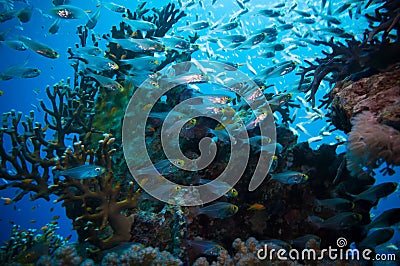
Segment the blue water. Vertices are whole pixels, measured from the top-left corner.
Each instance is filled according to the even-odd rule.
[[[79,43],[79,39],[76,33],[76,27],[87,22],[80,20],[62,21],[61,27],[57,34],[53,35],[48,33],[48,29],[53,22],[53,18],[49,18],[45,13],[52,7],[51,0],[30,0],[30,4],[35,8],[30,22],[22,24],[16,19],[11,20],[0,24],[0,31],[9,30],[8,38],[24,35],[49,45],[60,53],[60,59],[51,59],[43,57],[30,51],[16,51],[4,46],[0,46],[0,71],[10,66],[28,61],[27,66],[38,67],[42,72],[40,76],[32,79],[14,79],[0,82],[0,90],[4,91],[4,95],[0,96],[0,114],[13,109],[28,114],[30,110],[35,110],[38,121],[42,119],[43,111],[38,111],[35,106],[39,106],[38,98],[46,100],[45,87],[73,75],[73,70],[68,59],[67,48]],[[13,222],[24,228],[40,228],[47,223],[56,215],[60,215],[58,233],[65,237],[72,234],[72,241],[76,241],[77,237],[71,226],[71,221],[65,217],[64,209],[60,203],[53,204],[54,196],[49,203],[42,199],[31,202],[28,194],[22,201],[6,206],[0,204],[0,242],[8,240]],[[317,56],[321,56],[321,47],[309,46],[296,49],[287,54],[277,52],[275,57],[270,59],[258,58],[257,49],[238,51],[218,51],[218,46],[210,42],[210,50],[225,60],[238,63],[244,63],[248,62],[258,71],[264,66],[271,66],[275,62],[281,62],[294,57],[300,64],[305,59],[311,60]],[[214,22],[223,18],[223,22],[227,22],[231,14],[239,10],[235,1],[227,1],[217,0],[215,5],[211,7],[211,0],[204,0],[204,10],[198,3],[187,11],[188,16],[180,20],[174,27],[176,33],[177,27],[184,26],[187,21],[195,21],[198,14],[198,20],[210,20]],[[248,34],[254,30],[272,26],[275,20],[256,15],[251,12],[240,17],[244,28],[237,31]],[[99,36],[110,32],[111,26],[118,25],[121,20],[121,15],[103,8],[99,22],[93,32]],[[295,75],[295,71],[285,76],[268,80],[267,84],[274,84],[277,91],[291,90],[299,77]],[[365,19],[351,20],[344,14],[342,27],[355,33],[356,38],[360,38],[363,31],[367,26]],[[372,212],[378,214],[384,210],[400,204],[399,196],[397,192],[386,199],[382,199],[377,208]],[[315,148],[323,143],[336,143],[336,137],[346,138],[346,134],[336,131],[324,138],[322,142],[312,143],[310,147]],[[326,121],[320,120],[306,126],[311,136],[316,136],[322,127],[326,125]],[[71,2],[85,10],[95,11],[97,1],[73,1]],[[297,120],[291,125],[294,129],[296,123],[306,122],[305,109],[299,109],[297,115]],[[113,1],[134,10],[139,1]],[[250,0],[250,6],[274,4],[279,2],[273,1]],[[207,59],[207,52],[197,51],[192,56],[197,59]],[[13,197],[15,192],[11,189],[6,191],[0,191],[0,197]],[[147,1],[147,7],[164,5],[165,1]],[[290,38],[296,38],[290,31],[279,35],[279,40]],[[299,131],[299,142],[306,141],[310,137]],[[244,65],[239,69],[251,77],[253,74]],[[327,90],[320,90],[318,97],[322,96],[330,88],[328,84],[323,84]],[[390,180],[378,174],[377,178],[378,183]],[[306,8],[306,1],[299,1],[298,9]],[[400,171],[389,179],[398,182]],[[203,30],[198,33],[202,36],[207,35],[207,30]],[[102,40],[100,46],[104,51],[106,42]],[[346,147],[340,146],[338,152],[344,151]],[[16,7],[23,7],[23,3],[17,2]],[[286,1],[288,6],[295,1]],[[303,30],[313,30],[306,26]],[[320,27],[327,26],[320,22]],[[50,207],[55,210],[50,212]],[[297,95],[303,97],[303,93]],[[37,220],[33,224],[31,220]]]

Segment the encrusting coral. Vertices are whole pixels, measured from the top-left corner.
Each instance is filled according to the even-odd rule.
[[[378,122],[394,128],[400,131],[400,77],[399,64],[395,64],[378,74],[373,75],[367,78],[363,78],[357,81],[346,81],[337,83],[335,87],[332,91],[329,96],[332,100],[330,118],[335,127],[347,133],[351,130],[350,120],[364,111],[368,111],[374,114],[378,120]]]
[[[357,81],[339,82],[329,95],[332,100],[330,118],[335,127],[349,133],[348,146],[348,153],[346,154],[347,166],[353,175],[358,175],[363,173],[362,168],[366,167],[369,172],[385,163],[387,164],[386,171],[393,172],[388,166],[400,165],[399,157],[400,153],[400,83],[399,81],[400,71],[398,70],[399,64],[394,64],[384,71],[367,78],[363,78]]]

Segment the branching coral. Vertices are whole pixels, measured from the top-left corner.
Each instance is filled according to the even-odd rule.
[[[92,126],[95,113],[93,112],[95,101],[95,99],[98,89],[87,86],[80,88],[76,86],[74,90],[69,86],[71,80],[67,79],[67,83],[61,82],[53,86],[53,93],[48,86],[46,92],[48,97],[51,102],[51,109],[47,108],[43,101],[40,102],[41,107],[45,112],[45,121],[48,128],[57,132],[57,142],[51,147],[57,148],[57,155],[60,155],[65,149],[65,136],[72,133],[78,134],[83,143],[87,145],[89,134],[93,130]]]
[[[100,146],[96,153],[96,165],[101,165],[107,168],[106,172],[95,179],[79,180],[67,177],[64,181],[59,180],[55,185],[50,186],[51,192],[60,196],[56,201],[63,201],[63,206],[67,207],[69,217],[74,220],[74,228],[80,232],[80,237],[85,236],[87,241],[102,249],[110,248],[121,242],[128,242],[131,238],[130,232],[133,219],[129,214],[125,215],[125,211],[136,208],[137,204],[137,195],[134,191],[133,183],[129,185],[128,191],[124,195],[119,183],[114,183],[111,155],[117,151],[110,148],[115,140],[106,135],[104,139],[100,141]],[[94,152],[90,150],[86,150],[77,142],[74,153],[69,149],[67,149],[62,159],[67,166],[70,161],[86,162],[87,161],[93,163],[94,159]],[[56,168],[61,170],[61,162],[58,162]],[[79,207],[79,211],[75,210]]]
[[[186,14],[178,9],[175,9],[175,5],[173,3],[169,3],[168,5],[160,10],[154,9],[155,8],[151,9],[157,14],[157,16],[153,16],[153,23],[158,27],[156,31],[154,36],[159,37],[160,37],[164,36],[179,19],[186,16]]]
[[[56,195],[66,209],[68,217],[73,220],[74,227],[78,233],[80,242],[86,240],[100,249],[108,249],[122,242],[132,241],[132,229],[134,213],[137,209],[138,197],[133,182],[128,182],[127,170],[121,149],[114,149],[121,144],[120,129],[124,110],[132,93],[132,84],[127,84],[121,91],[112,93],[102,88],[98,81],[86,76],[79,60],[71,64],[75,72],[73,81],[68,79],[45,89],[50,105],[41,100],[40,105],[44,113],[44,126],[36,121],[33,111],[23,120],[22,114],[13,110],[3,115],[2,127],[0,131],[0,151],[1,161],[0,176],[8,181],[0,189],[12,187],[21,189],[11,202],[16,202],[29,193],[32,200],[39,198],[50,200],[50,195]],[[136,11],[133,19],[147,20],[157,25],[157,30],[147,34],[160,37],[164,36],[178,20],[185,16],[185,12],[175,9],[175,4],[170,4],[159,10],[153,8],[154,16],[144,17],[148,11],[142,3]],[[68,176],[62,177],[62,171],[87,164],[98,165],[107,169],[105,174],[85,180],[78,180]],[[105,55],[116,62],[123,58],[129,59],[152,54],[146,50],[141,53],[129,53],[116,45],[109,44],[110,50]],[[130,70],[126,66],[115,70],[98,70],[97,74],[106,77],[117,75],[116,82],[129,81],[126,72]],[[113,26],[112,38],[132,38],[132,29],[122,22],[119,30]],[[161,68],[181,57],[185,61],[193,50],[186,53],[169,52],[164,63],[160,64]],[[77,32],[81,48],[86,46],[86,42],[89,35],[87,28],[79,25]],[[181,242],[172,234],[170,250],[174,250]],[[96,144],[103,134],[110,131],[114,134],[113,139],[108,133]],[[97,47],[97,40],[92,36],[92,43]],[[171,224],[175,229],[183,224]],[[73,56],[72,48],[68,51]],[[48,132],[54,133],[51,137]]]
[[[175,3],[169,3],[164,7],[162,9],[152,8],[152,11],[155,13],[151,16],[143,16],[150,10],[144,8],[145,2],[138,6],[136,10],[133,14],[129,9],[127,18],[135,20],[142,19],[154,23],[158,28],[153,32],[148,32],[146,37],[154,36],[155,37],[163,37],[172,27],[179,19],[186,16],[186,14],[178,9],[175,9]]]
[[[2,163],[2,170],[3,177],[10,181],[3,189],[8,186],[20,188],[22,190],[12,201],[19,201],[25,194],[35,192],[30,199],[35,199],[41,197],[49,200],[49,194],[61,195],[57,201],[64,201],[62,206],[66,206],[70,218],[75,219],[76,229],[85,231],[80,236],[86,235],[89,241],[102,248],[109,248],[123,241],[129,241],[132,221],[130,217],[125,216],[122,212],[136,207],[136,196],[133,190],[133,183],[127,191],[121,190],[119,183],[114,183],[111,156],[116,150],[110,148],[114,140],[107,135],[104,140],[100,141],[100,145],[97,151],[87,147],[81,142],[74,143],[74,150],[67,148],[62,156],[58,157],[55,153],[64,146],[64,136],[51,143],[47,143],[43,135],[43,131],[39,123],[33,126],[33,115],[27,118],[27,122],[23,122],[25,130],[23,135],[19,135],[17,131],[18,124],[22,115],[11,112],[5,116],[10,117],[12,126],[2,128],[2,136],[6,134],[11,136],[13,147],[11,155],[6,152],[2,141],[1,145]],[[64,170],[85,163],[86,161],[107,167],[108,172],[97,179],[82,181],[67,177],[63,181],[54,176],[54,185],[48,186],[50,179],[50,167],[55,166],[55,170]],[[72,122],[64,123],[56,119],[56,123],[53,127],[62,133],[68,130],[76,124]],[[102,238],[98,235],[107,225],[112,229],[112,233]],[[26,142],[26,138],[30,138],[33,146],[33,152],[28,149]],[[15,169],[16,175],[11,175],[7,169],[10,163]],[[46,109],[46,112],[51,112],[54,117],[58,117],[59,113]],[[44,150],[47,154],[43,159],[40,155]],[[27,162],[31,164],[32,170],[28,170]],[[122,196],[122,192],[127,193]]]
[[[146,3],[142,3],[133,13],[128,9],[126,17],[131,20],[144,20],[153,23],[157,29],[146,32],[146,38],[153,37],[164,37],[171,28],[182,18],[187,15],[179,9],[176,9],[174,3],[170,3],[161,9],[153,8],[152,7],[153,15],[145,16],[150,10],[144,7]],[[173,49],[168,49],[166,52],[166,58],[157,66],[156,70],[159,71],[172,62],[188,61],[192,52],[196,51],[198,48],[194,46],[186,52],[178,52]],[[142,38],[141,32],[135,33],[131,27],[124,23],[121,23],[119,31],[114,25],[112,32],[112,37],[114,38],[121,39],[130,37],[137,38]],[[138,55],[122,49],[118,49],[111,43],[109,56],[119,59],[123,58],[128,59],[137,57]],[[193,36],[189,36],[191,45],[200,37],[197,33]]]
[[[361,42],[354,40],[346,40],[347,46],[339,42],[334,43],[333,38],[328,42],[322,41],[314,41],[317,43],[326,45],[332,49],[332,53],[323,52],[326,58],[318,58],[315,60],[316,64],[307,60],[304,61],[311,66],[307,67],[299,66],[302,70],[299,85],[299,90],[309,75],[313,76],[313,81],[306,91],[311,91],[310,97],[313,107],[315,104],[315,95],[321,82],[328,74],[332,74],[331,78],[333,82],[337,82],[349,77],[353,80],[357,80],[361,78],[375,73],[379,70],[383,69],[394,63],[400,61],[400,43],[394,43],[382,44],[375,46],[368,46]],[[329,105],[332,99],[331,98],[322,103]]]
[[[22,114],[14,111],[4,114],[0,142],[1,165],[0,173],[2,177],[11,182],[2,186],[1,188],[13,187],[20,188],[19,194],[11,200],[18,201],[26,194],[31,193],[31,199],[43,198],[49,201],[51,193],[59,196],[58,201],[64,201],[68,214],[73,219],[80,217],[76,221],[78,230],[86,227],[86,222],[93,226],[88,226],[89,232],[81,233],[100,247],[109,247],[123,241],[129,241],[130,220],[120,212],[126,209],[135,207],[136,201],[133,195],[133,186],[127,191],[114,183],[112,164],[110,156],[116,151],[109,147],[115,141],[107,136],[95,153],[92,144],[92,133],[99,133],[93,127],[95,101],[99,88],[86,84],[82,79],[80,87],[71,88],[69,78],[66,83],[60,82],[51,88],[47,87],[46,92],[51,104],[49,108],[42,100],[40,104],[45,113],[44,120],[46,124],[44,128],[40,123],[35,123],[33,112],[21,122]],[[55,176],[52,181],[50,170],[54,165],[56,170],[63,170],[84,164],[86,161],[103,165],[108,168],[108,173],[98,180],[79,181],[68,177],[62,180]],[[98,227],[102,229],[109,225],[114,230],[104,238],[98,237],[99,231],[93,230]],[[74,134],[74,149],[68,148],[71,134]],[[46,135],[47,130],[54,132],[53,139],[49,139]],[[6,151],[9,142],[12,147],[11,152]],[[125,193],[125,198],[120,193]],[[90,212],[90,207],[94,207]],[[77,136],[80,141],[76,140]]]
[[[359,71],[361,67],[358,63],[358,57],[360,53],[359,45],[360,43],[355,40],[347,41],[347,46],[341,43],[335,44],[332,37],[329,42],[321,41],[314,41],[318,44],[323,44],[332,48],[332,52],[330,54],[324,51],[325,58],[316,58],[317,65],[307,60],[304,61],[311,66],[307,67],[299,66],[303,71],[301,74],[299,85],[299,89],[312,70],[313,81],[306,91],[311,91],[311,95],[310,95],[313,107],[315,104],[315,95],[323,78],[330,73],[333,73],[333,79],[336,81],[341,80],[349,74],[350,67],[352,67]]]
[[[315,103],[315,95],[321,82],[328,74],[332,74],[331,81],[337,82],[349,77],[353,80],[357,80],[363,77],[369,76],[399,61],[400,61],[400,44],[397,36],[393,42],[387,37],[394,28],[398,34],[400,14],[400,3],[396,0],[388,0],[375,11],[376,17],[368,16],[372,31],[366,31],[363,41],[358,41],[354,39],[346,40],[346,45],[339,42],[335,43],[332,38],[329,42],[316,40],[314,44],[322,44],[331,48],[332,52],[330,53],[323,51],[325,58],[316,58],[315,63],[305,60],[309,67],[301,67],[301,77],[298,88],[300,90],[307,77],[312,76],[313,78],[311,85],[306,90],[311,91],[310,98],[314,107]],[[375,38],[380,31],[385,32],[381,37],[381,41]],[[331,98],[321,104],[330,105]],[[374,22],[380,23],[377,27],[372,26]]]
[[[32,199],[41,198],[49,199],[52,194],[57,196],[57,202],[61,202],[78,233],[80,243],[87,242],[102,251],[116,247],[125,242],[139,242],[167,250],[180,258],[189,258],[187,240],[199,235],[204,239],[217,241],[229,246],[234,238],[251,236],[280,238],[288,241],[306,232],[328,235],[320,242],[324,245],[331,245],[337,235],[346,236],[349,241],[356,241],[364,232],[359,224],[350,229],[332,226],[325,231],[317,229],[310,223],[303,222],[317,213],[314,208],[318,199],[335,199],[338,194],[347,196],[352,192],[340,194],[332,184],[332,180],[348,181],[343,158],[334,153],[337,145],[323,145],[315,152],[306,143],[296,144],[297,139],[287,127],[278,128],[278,142],[283,146],[277,155],[279,162],[273,174],[295,171],[303,173],[311,177],[303,184],[287,184],[273,178],[265,182],[259,189],[249,196],[247,188],[258,155],[252,154],[246,171],[237,186],[240,195],[228,200],[238,205],[239,212],[227,220],[217,219],[200,214],[187,223],[184,210],[159,203],[148,203],[145,196],[139,196],[138,184],[129,181],[126,164],[121,149],[121,129],[122,117],[136,82],[153,75],[169,63],[189,60],[193,51],[191,46],[200,36],[196,34],[188,40],[172,37],[179,43],[190,44],[185,47],[164,51],[163,37],[179,19],[186,15],[171,3],[161,10],[153,9],[153,15],[145,16],[151,10],[144,8],[145,2],[133,13],[128,12],[128,19],[152,22],[158,29],[150,30],[144,36],[124,22],[112,29],[105,61],[101,55],[91,56],[84,54],[73,65],[75,75],[72,87],[70,79],[45,90],[51,104],[40,103],[45,115],[45,126],[35,122],[33,113],[22,122],[22,114],[12,111],[4,115],[0,142],[1,176],[10,182],[0,188],[14,187],[23,190],[12,201],[17,201],[32,191]],[[379,43],[375,46],[369,46],[355,40],[348,40],[346,45],[332,41],[316,41],[330,47],[332,52],[324,52],[326,58],[318,59],[307,68],[303,68],[300,85],[311,75],[315,76],[309,88],[314,106],[316,92],[321,80],[331,73],[333,82],[344,79],[349,75],[362,71],[367,67],[382,67],[378,61],[383,58],[384,53],[393,52],[395,56],[384,61],[383,65],[398,58],[397,43]],[[116,252],[105,256],[103,263],[181,264],[179,260],[164,251],[135,245],[122,256]],[[262,264],[255,254],[259,244],[255,239],[249,239],[246,243],[236,239],[233,249],[227,249],[219,254],[218,263],[223,264],[235,263],[239,265]],[[136,69],[126,60],[147,57],[159,59],[151,49],[129,50],[130,46],[124,48],[118,40],[138,41],[144,37],[156,37],[146,40],[163,48],[159,51],[165,54],[165,60],[155,68]],[[216,178],[225,164],[221,163],[198,174],[180,172],[171,176],[172,180],[182,180],[195,184],[199,178]],[[190,132],[191,128],[185,133],[195,137],[182,141],[184,145],[196,147],[201,134],[216,126],[199,117],[195,126],[197,131]],[[167,95],[167,101],[152,109],[156,113],[181,102],[193,92],[183,92],[183,86]],[[105,173],[80,179],[68,175],[67,171],[86,165],[96,165],[105,169]],[[149,122],[152,133],[148,143],[153,157],[162,159],[158,136],[160,132],[158,125],[153,125]],[[271,111],[281,113],[284,124],[291,120],[289,107],[298,107],[288,100],[283,101],[276,101]],[[76,265],[82,261],[73,247],[67,246],[58,250],[56,261],[73,260]],[[93,66],[85,57],[97,61],[117,63],[120,67],[106,68]],[[96,76],[121,85],[120,90],[109,90],[97,80]],[[81,48],[86,45],[88,34],[87,27],[78,27]],[[335,208],[322,213],[320,218],[328,219],[336,216],[341,210]],[[365,220],[369,219],[369,207],[357,206],[357,211]],[[86,69],[79,72],[82,62],[91,66],[91,73]],[[57,263],[49,257],[43,257],[43,263]],[[175,75],[180,76],[185,71],[175,68]],[[258,136],[256,127],[249,132],[254,136]],[[224,160],[229,152],[221,152],[220,157]],[[226,151],[228,146],[219,140],[219,144]],[[45,134],[50,131],[54,132],[54,139]],[[391,154],[380,151],[382,158]],[[260,206],[265,209],[255,210],[253,205]],[[132,139],[132,152],[137,147]],[[104,252],[96,252],[95,256],[102,256]],[[272,102],[275,95],[268,95]],[[6,151],[10,144],[11,152]]]
[[[389,33],[394,29],[397,33],[400,29],[400,22],[399,24],[400,16],[400,2],[397,0],[387,0],[384,4],[379,7],[375,10],[375,16],[370,15],[366,13],[366,16],[370,22],[370,27],[373,29],[369,32],[367,32],[368,36],[367,41],[371,42],[375,36],[379,33],[383,31],[382,38],[381,36],[383,42],[389,42]],[[380,24],[377,26],[373,26],[374,21]],[[368,7],[371,2],[373,1],[369,1],[366,7]],[[396,38],[398,41],[398,36]]]
[[[66,84],[62,81],[51,88],[47,86],[46,91],[51,103],[51,107],[47,107],[42,100],[40,104],[45,113],[44,119],[46,124],[44,128],[40,123],[34,122],[35,117],[33,111],[22,121],[22,113],[18,113],[13,110],[3,115],[2,127],[0,131],[0,148],[1,162],[0,175],[7,180],[14,181],[4,185],[0,188],[13,187],[22,189],[12,201],[18,201],[26,194],[32,192],[31,199],[43,198],[49,201],[49,195],[48,184],[50,177],[50,172],[49,168],[55,165],[55,158],[62,155],[66,148],[66,136],[72,133],[78,134],[83,143],[89,143],[92,122],[94,114],[92,110],[94,103],[95,92],[91,91],[87,91],[79,88],[71,89],[69,85],[70,80],[68,79]],[[54,139],[48,140],[45,133],[49,129],[54,132]],[[7,147],[7,143],[11,143],[12,147],[10,152],[6,151]]]
[[[0,133],[0,148],[1,162],[0,175],[7,180],[12,182],[2,185],[1,190],[10,187],[20,188],[22,190],[11,200],[16,201],[20,200],[23,196],[31,192],[36,193],[31,196],[32,199],[39,198],[43,198],[49,200],[49,195],[47,187],[47,182],[49,178],[49,167],[54,165],[53,160],[54,156],[52,150],[53,146],[45,140],[43,130],[40,124],[34,124],[34,113],[32,112],[26,117],[26,121],[22,122],[24,130],[21,134],[17,131],[22,117],[22,113],[16,113],[13,109],[11,112],[3,114],[3,124]],[[12,144],[12,148],[10,152],[5,151],[7,147],[6,142],[10,140]],[[41,156],[41,152],[47,152],[43,159]]]

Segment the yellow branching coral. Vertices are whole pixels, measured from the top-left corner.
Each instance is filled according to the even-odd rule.
[[[127,191],[124,191],[119,183],[115,182],[112,167],[112,160],[111,156],[116,152],[116,149],[110,149],[115,140],[109,135],[105,134],[104,140],[99,141],[100,146],[96,152],[92,150],[85,150],[85,147],[79,143],[75,144],[74,152],[68,148],[61,159],[65,163],[73,161],[81,163],[88,161],[92,164],[96,158],[96,164],[104,167],[108,170],[96,178],[81,180],[75,179],[67,176],[64,180],[59,180],[58,183],[50,187],[51,191],[57,194],[61,195],[56,201],[58,202],[63,201],[62,205],[67,208],[67,213],[74,221],[74,227],[79,233],[79,237],[86,236],[84,240],[88,241],[101,249],[108,249],[122,242],[126,242],[130,241],[131,235],[130,235],[133,219],[129,212],[133,210],[137,207],[137,199],[138,195],[134,190],[133,183],[130,183]],[[64,170],[67,168],[61,168],[61,162],[60,160],[55,169],[58,170]]]

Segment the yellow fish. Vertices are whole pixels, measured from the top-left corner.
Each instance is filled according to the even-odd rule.
[[[256,203],[252,204],[247,210],[256,210],[258,211],[266,209],[264,208],[266,207],[262,204]]]
[[[11,200],[13,199],[1,197],[1,199],[5,201],[4,204],[4,205],[8,205],[12,204],[13,201]]]

